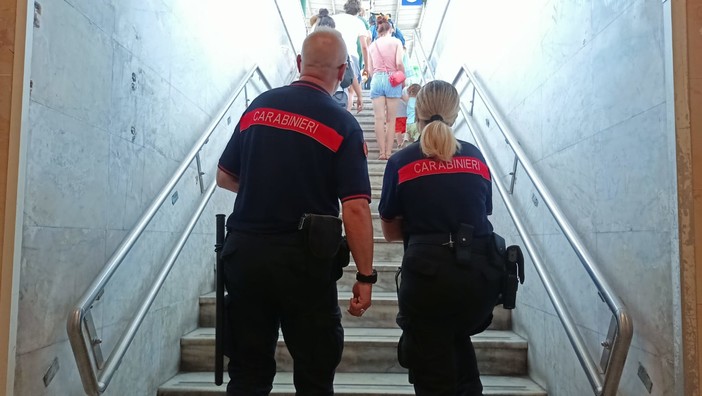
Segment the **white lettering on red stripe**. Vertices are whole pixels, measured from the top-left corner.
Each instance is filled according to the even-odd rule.
[[[440,174],[469,173],[478,175],[489,181],[491,180],[488,167],[479,159],[471,157],[454,157],[451,161],[445,162],[437,161],[430,159],[424,159],[412,162],[399,169],[398,173],[399,179],[399,184],[419,177]]]
[[[253,125],[263,125],[296,132],[310,137],[336,153],[343,140],[342,136],[332,128],[310,118],[297,114],[270,108],[263,108],[257,109],[244,115],[241,120],[240,127],[240,132],[244,131]]]

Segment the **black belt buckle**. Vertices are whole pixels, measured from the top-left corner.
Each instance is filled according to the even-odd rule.
[[[458,264],[462,266],[469,266],[471,261],[473,238],[474,227],[467,224],[460,224],[459,230],[456,234],[456,239],[454,242],[455,246],[455,252]]]

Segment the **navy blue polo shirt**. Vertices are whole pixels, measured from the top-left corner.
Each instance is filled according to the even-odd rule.
[[[339,107],[322,87],[309,82],[297,81],[290,85],[265,92],[255,99],[245,111],[219,161],[219,170],[238,177],[240,185],[232,214],[227,221],[228,229],[256,233],[278,233],[296,230],[302,215],[308,213],[339,216],[339,202],[359,198],[370,200],[370,184],[367,165],[367,152],[361,127],[349,112]]]
[[[472,144],[459,140],[461,147],[450,162],[442,162],[425,157],[418,141],[390,157],[385,170],[379,212],[382,219],[388,221],[399,217],[403,218],[403,231],[405,235],[457,232],[460,223],[471,224],[474,228],[474,235],[478,237],[490,234],[493,229],[487,218],[492,212],[492,195],[491,174],[479,149]]]

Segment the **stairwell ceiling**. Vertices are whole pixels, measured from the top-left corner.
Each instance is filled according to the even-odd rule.
[[[380,12],[384,14],[391,14],[392,19],[401,31],[406,41],[406,50],[408,54],[411,53],[414,40],[414,31],[418,26],[420,22],[424,6],[402,6],[402,0],[375,0],[373,1],[362,1],[367,11],[366,17],[368,17],[368,11],[376,12]],[[347,0],[308,0],[307,3],[306,15],[308,20],[313,15],[317,14],[319,9],[324,8],[328,9],[332,15],[344,12],[344,5]]]

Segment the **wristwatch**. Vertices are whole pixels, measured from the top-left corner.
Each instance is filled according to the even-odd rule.
[[[365,283],[374,284],[377,282],[377,273],[376,269],[373,269],[371,275],[364,275],[359,272],[356,273],[356,280],[359,282]]]

